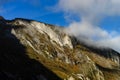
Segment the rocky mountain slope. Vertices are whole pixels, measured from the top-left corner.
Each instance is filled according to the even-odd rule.
[[[0,80],[120,80],[120,54],[117,52],[111,49],[107,48],[97,48],[85,45],[85,44],[79,41],[73,36],[69,35],[64,32],[65,29],[61,27],[57,27],[53,25],[43,23],[32,20],[23,19],[19,18],[12,20],[5,20],[2,18],[0,18]]]

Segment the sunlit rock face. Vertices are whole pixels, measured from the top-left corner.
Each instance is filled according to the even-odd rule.
[[[0,78],[4,80],[120,80],[120,60],[120,54],[117,52],[111,49],[107,48],[98,48],[92,47],[81,42],[81,41],[77,40],[77,38],[68,34],[66,34],[65,30],[63,27],[59,27],[52,25],[32,20],[18,18],[13,20],[5,20],[4,18],[0,18],[0,46],[1,44],[0,51]]]

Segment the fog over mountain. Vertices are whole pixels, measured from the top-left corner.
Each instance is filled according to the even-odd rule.
[[[119,10],[120,5],[120,1],[118,0],[73,0],[59,0],[59,3],[56,5],[59,9],[59,11],[63,11],[65,14],[65,19],[67,16],[67,19],[71,19],[71,17],[75,17],[75,16],[79,18],[81,20],[79,21],[74,21],[76,20],[71,21],[71,22],[66,30],[67,32],[68,33],[78,37],[78,39],[82,40],[90,44],[91,45],[101,46],[108,47],[112,48],[120,52],[120,47],[119,43],[120,39],[120,35],[119,32],[115,31],[116,30],[108,31],[100,26],[98,26],[103,19],[108,16],[120,16],[120,8]],[[105,26],[108,27],[110,26]]]
[[[53,25],[40,22],[33,20],[18,18],[11,20],[6,20],[2,17],[0,17],[0,69],[0,79],[3,80],[120,80],[120,53],[110,48],[98,47],[88,46],[88,43],[83,42],[79,40],[74,35],[66,34],[66,29],[62,27],[58,27]]]
[[[102,27],[104,26],[100,24],[105,20],[106,17],[116,17],[114,16],[120,17],[120,0],[51,0],[53,1],[47,0],[0,0],[0,15],[4,15],[0,17],[0,80],[120,80],[120,47],[119,43],[120,39],[120,32],[114,28],[109,28],[109,26]],[[61,25],[66,25],[68,26],[61,27]],[[115,28],[119,29],[119,26]]]

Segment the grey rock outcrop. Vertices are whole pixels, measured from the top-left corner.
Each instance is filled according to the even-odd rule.
[[[17,19],[11,20],[5,20],[4,23],[1,20],[0,27],[1,25],[0,29],[0,33],[2,33],[0,39],[0,46],[1,44],[0,51],[0,65],[2,65],[2,67],[0,67],[0,77],[6,78],[5,77],[7,76],[8,78],[4,80],[15,80],[19,79],[22,80],[28,80],[26,79],[33,80],[39,80],[38,78],[42,79],[43,80],[120,80],[120,54],[117,52],[111,49],[106,48],[100,49],[85,45],[86,44],[82,43],[73,36],[69,35],[64,32],[64,28],[60,27],[56,27],[56,26],[31,20],[30,20],[18,18]]]

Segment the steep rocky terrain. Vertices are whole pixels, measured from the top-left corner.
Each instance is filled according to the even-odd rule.
[[[85,44],[79,41],[73,36],[67,35],[64,31],[65,29],[61,27],[57,27],[53,25],[43,23],[32,20],[23,19],[19,18],[12,20],[5,20],[2,18],[0,18],[0,80],[120,80],[120,54],[117,52],[111,49],[107,48],[97,48],[85,45]]]

